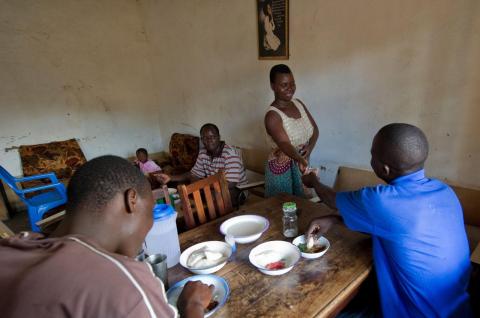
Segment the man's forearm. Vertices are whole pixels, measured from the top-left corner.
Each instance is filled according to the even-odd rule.
[[[317,179],[317,182],[315,182],[314,187],[315,191],[325,204],[332,208],[336,209],[336,194],[334,190],[327,186],[321,183]]]
[[[192,179],[192,176],[190,172],[187,172],[182,174],[176,175],[171,175],[170,177],[170,181],[173,182],[177,182],[181,183],[189,181],[189,183]]]

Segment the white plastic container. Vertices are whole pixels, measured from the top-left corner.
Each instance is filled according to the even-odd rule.
[[[167,267],[170,268],[178,264],[180,256],[180,249],[178,233],[176,223],[176,218],[177,214],[170,205],[162,204],[156,204],[153,210],[154,223],[151,229],[148,233],[145,239],[145,244],[147,255],[164,254],[167,256]]]

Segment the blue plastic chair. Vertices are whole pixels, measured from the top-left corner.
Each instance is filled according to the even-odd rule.
[[[59,182],[55,174],[53,173],[42,174],[28,177],[16,178],[9,173],[0,165],[0,177],[20,198],[28,207],[28,211],[29,219],[32,231],[36,232],[40,232],[40,228],[35,224],[41,220],[44,214],[50,210],[66,203],[67,202],[67,198],[65,186]],[[46,178],[50,179],[51,184],[44,185],[25,189],[20,189],[16,183],[42,179],[46,179]],[[50,189],[51,191],[46,192],[27,198],[24,194]]]

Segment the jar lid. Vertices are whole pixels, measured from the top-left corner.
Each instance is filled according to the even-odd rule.
[[[282,207],[284,212],[295,212],[297,208],[295,202],[285,202]]]
[[[156,204],[153,209],[153,218],[156,222],[157,221],[163,220],[168,218],[175,214],[175,212],[171,205],[165,204]]]

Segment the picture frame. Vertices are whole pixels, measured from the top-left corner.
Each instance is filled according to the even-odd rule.
[[[258,44],[258,59],[263,60],[275,59],[278,60],[289,60],[289,0],[256,0],[257,6]]]

